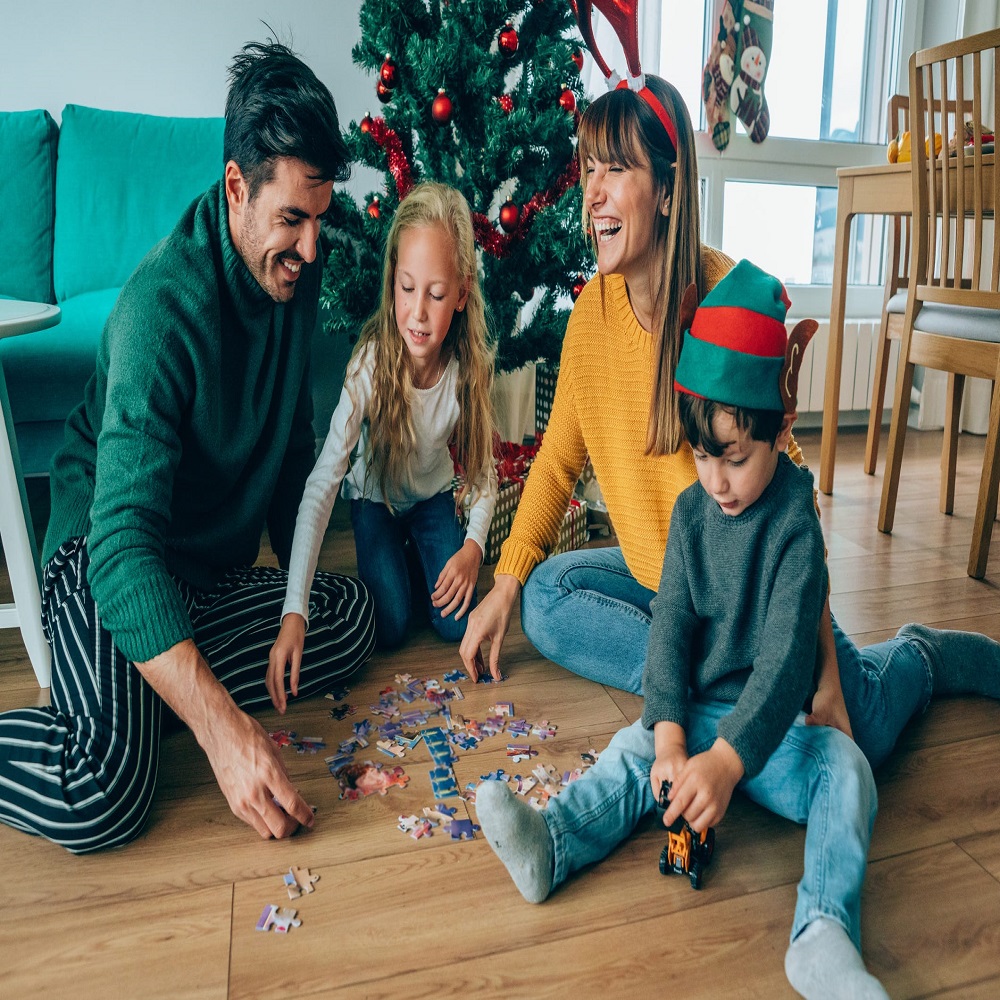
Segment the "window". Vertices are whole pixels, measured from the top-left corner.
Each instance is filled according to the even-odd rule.
[[[750,257],[795,287],[792,297],[795,314],[825,315],[829,310],[829,287],[832,277],[837,167],[877,162],[885,156],[885,106],[905,70],[894,54],[910,50],[916,3],[912,0],[814,0],[797,4],[776,3],[772,51],[764,88],[770,110],[770,131],[764,144],[751,144],[741,123],[734,119],[734,134],[725,154],[720,154],[703,131],[698,137],[699,165],[703,181],[703,237],[735,257]],[[705,129],[701,96],[702,67],[718,29],[719,0],[663,7],[659,72],[677,85],[686,100],[696,129]],[[883,277],[883,220],[863,215],[855,220],[848,276],[853,289],[847,306],[856,316],[880,314]]]

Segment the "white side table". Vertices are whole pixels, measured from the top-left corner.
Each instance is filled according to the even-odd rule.
[[[31,520],[24,487],[5,379],[0,363],[0,405],[3,419],[0,425],[0,532],[15,603],[0,605],[0,627],[19,627],[30,660],[40,686],[45,689],[50,683],[51,654],[41,626],[41,576]],[[49,304],[0,299],[0,339],[56,326],[60,319],[60,308]]]

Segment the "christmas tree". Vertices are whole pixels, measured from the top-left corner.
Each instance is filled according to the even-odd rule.
[[[365,0],[360,11],[361,39],[352,52],[355,64],[375,73],[373,103],[382,102],[381,110],[349,125],[347,139],[355,160],[385,172],[384,189],[372,193],[361,207],[346,192],[335,192],[329,218],[334,234],[322,290],[328,330],[353,337],[378,302],[385,240],[396,206],[414,184],[425,179],[447,183],[461,190],[472,209],[491,333],[496,343],[498,371],[511,371],[532,360],[557,361],[573,295],[578,294],[592,260],[581,226],[581,199],[574,133],[583,93],[579,75],[583,52],[569,3],[558,0]]]

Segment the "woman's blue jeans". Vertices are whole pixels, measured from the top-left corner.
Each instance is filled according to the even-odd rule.
[[[404,641],[414,609],[419,603],[425,606],[433,628],[445,641],[458,642],[464,637],[469,614],[456,621],[454,613],[445,618],[429,601],[438,577],[447,562],[464,544],[464,534],[457,517],[452,493],[447,491],[415,504],[405,512],[392,514],[384,503],[353,499],[351,508],[359,575],[373,597],[377,646],[384,649],[394,649]],[[418,566],[419,593],[414,596],[406,543]],[[475,593],[470,608],[476,605]]]
[[[581,676],[640,695],[650,628],[650,602],[656,594],[640,585],[628,570],[619,548],[581,549],[546,559],[533,570],[522,591],[522,630],[542,655]],[[855,739],[874,769],[887,758],[907,722],[930,702],[932,683],[930,667],[916,642],[898,638],[861,649],[833,622],[840,677]]]
[[[857,745],[837,729],[805,726],[801,713],[759,775],[737,785],[750,798],[776,814],[806,825],[804,866],[791,933],[792,940],[812,921],[822,916],[842,925],[860,951],[860,898],[866,869],[870,834],[878,806],[872,771]],[[641,720],[618,732],[592,769],[550,801],[543,815],[554,845],[554,886],[563,882],[573,871],[606,857],[656,806],[648,774],[655,756],[653,731],[644,729]],[[718,722],[733,706],[718,702],[691,702],[687,734],[688,751],[692,755],[712,747]],[[757,851],[761,845],[747,844],[738,849]]]

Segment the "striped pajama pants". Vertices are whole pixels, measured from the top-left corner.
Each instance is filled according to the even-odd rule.
[[[66,542],[45,567],[41,617],[53,654],[50,707],[0,712],[0,822],[53,841],[75,854],[127,843],[138,835],[150,814],[157,773],[163,702],[134,666],[115,646],[109,632],[103,627],[87,581],[88,556],[84,538]],[[211,593],[199,591],[183,581],[176,581],[194,626],[194,641],[214,673],[242,709],[255,709],[271,705],[264,681],[269,650],[276,636],[287,580],[286,572],[264,566],[231,571]],[[310,597],[310,623],[302,659],[299,696],[306,697],[327,691],[347,679],[367,660],[374,647],[373,605],[365,585],[350,577],[317,572]]]

